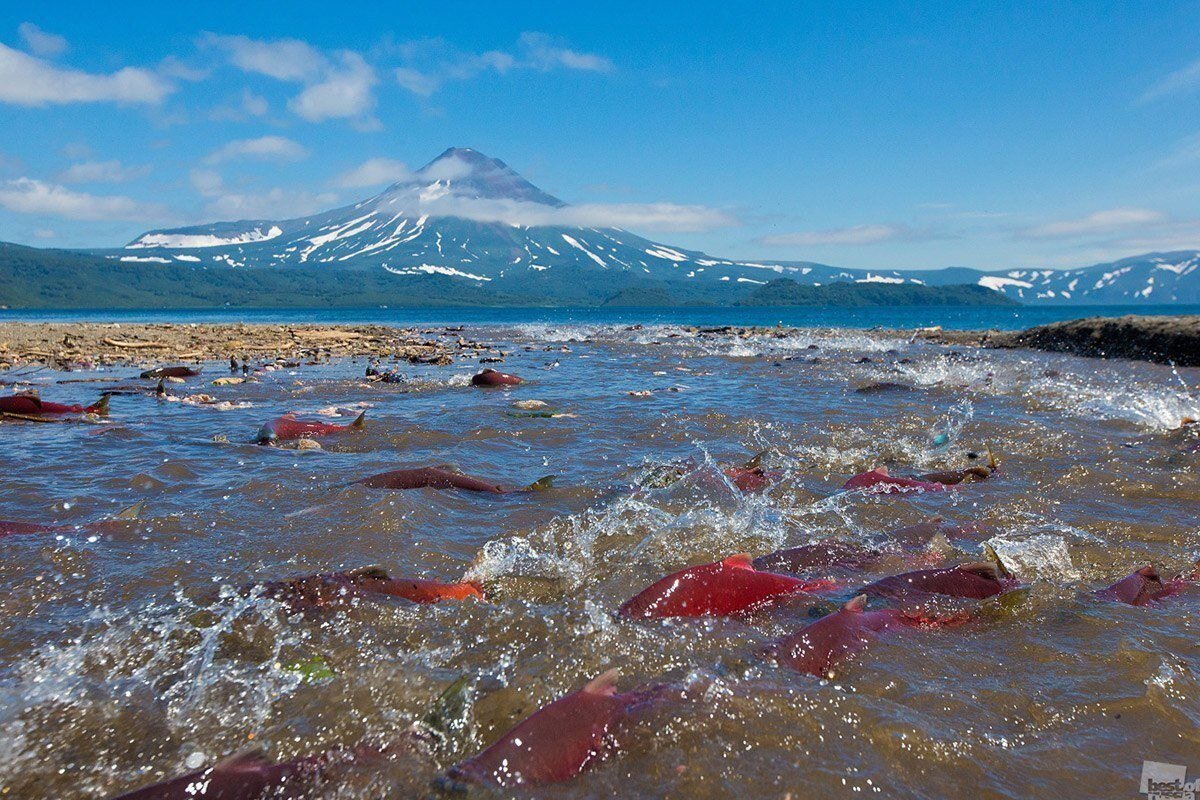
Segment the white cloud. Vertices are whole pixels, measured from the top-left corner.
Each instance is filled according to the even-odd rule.
[[[338,54],[340,63],[330,68],[321,81],[310,85],[298,96],[289,101],[289,108],[299,116],[309,121],[314,122],[337,118],[362,118],[374,105],[372,89],[377,80],[373,68],[359,55],[350,51],[343,51]]]
[[[411,177],[412,172],[403,162],[386,158],[373,158],[366,161],[357,167],[338,176],[331,181],[332,185],[341,188],[360,188],[377,186],[398,181]]]
[[[251,159],[285,161],[298,161],[308,157],[308,151],[298,143],[283,136],[269,135],[257,138],[230,141],[207,156],[204,161],[209,164],[216,164],[238,159]]]
[[[611,228],[627,228],[641,231],[684,232],[708,231],[738,224],[735,218],[721,210],[700,206],[665,203],[639,204],[587,204],[559,207],[530,202],[459,197],[451,194],[424,203],[414,197],[408,212],[421,215],[458,217],[477,221],[530,227],[551,226]]]
[[[200,46],[218,50],[226,55],[230,64],[244,71],[262,75],[282,81],[304,84],[303,90],[288,102],[289,109],[298,116],[313,123],[331,119],[350,119],[362,130],[375,130],[381,125],[368,115],[375,104],[373,88],[377,81],[375,70],[360,54],[349,50],[341,50],[328,55],[304,41],[295,39],[257,40],[242,36],[231,36],[206,33],[199,41]]]
[[[253,118],[265,117],[269,110],[269,105],[266,99],[248,89],[244,89],[238,99],[216,108],[208,116],[215,121],[243,121]]]
[[[53,216],[79,220],[124,220],[143,221],[164,214],[160,208],[143,204],[128,197],[120,196],[98,196],[74,191],[62,186],[24,177],[0,183],[0,206],[17,213]]]
[[[32,107],[81,102],[110,102],[157,105],[174,90],[174,86],[164,78],[147,70],[128,67],[108,75],[87,73],[79,70],[60,68],[43,60],[0,44],[0,102]]]
[[[1020,236],[1027,238],[1066,238],[1111,233],[1137,226],[1155,225],[1166,221],[1167,217],[1162,212],[1143,208],[1124,207],[1099,211],[1082,218],[1055,221],[1032,227],[1019,232]]]
[[[58,180],[64,183],[118,183],[127,182],[146,175],[150,170],[149,166],[126,166],[116,159],[107,161],[90,161],[73,164],[58,175]]]
[[[906,228],[900,226],[879,224],[872,224],[842,228],[769,235],[758,240],[763,244],[775,246],[866,245],[876,244],[910,238],[912,233]]]
[[[32,22],[25,22],[18,26],[18,33],[26,44],[28,50],[38,56],[50,58],[60,56],[67,51],[68,45],[65,37],[44,31]]]
[[[302,190],[291,190],[276,187],[260,192],[238,190],[225,185],[220,175],[210,170],[192,170],[190,177],[193,185],[201,195],[209,199],[204,211],[204,221],[221,220],[246,220],[269,219],[274,220],[304,216],[329,208],[338,202],[337,194],[330,193],[313,193]]]
[[[524,59],[531,66],[538,69],[547,70],[558,68],[606,73],[611,72],[616,68],[608,58],[594,54],[579,52],[565,47],[546,34],[535,32],[524,32],[519,39],[519,43],[524,52]]]
[[[476,54],[460,50],[443,39],[437,38],[412,41],[391,48],[404,63],[392,71],[398,85],[422,97],[429,97],[447,83],[467,80],[488,72],[504,75],[516,69],[544,71],[563,69],[608,73],[615,69],[613,62],[602,56],[572,50],[546,34],[528,31],[519,37],[514,53],[492,50]]]
[[[1190,92],[1200,88],[1200,60],[1196,60],[1180,69],[1173,72],[1163,77],[1143,93],[1138,102],[1148,102],[1179,93]]]
[[[198,40],[201,46],[217,49],[225,53],[231,64],[244,71],[256,73],[284,81],[304,81],[316,79],[328,64],[325,58],[316,48],[303,41],[294,39],[267,40],[256,40],[240,35],[224,35],[206,33]]]

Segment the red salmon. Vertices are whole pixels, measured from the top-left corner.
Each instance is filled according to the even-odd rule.
[[[361,479],[358,483],[373,488],[397,489],[402,490],[424,488],[446,489],[455,488],[469,491],[498,494],[539,490],[550,488],[553,481],[553,476],[546,476],[525,487],[511,487],[492,483],[445,468],[428,467],[411,469],[397,469]]]
[[[321,422],[303,421],[296,418],[293,412],[262,425],[256,437],[256,443],[267,444],[283,441],[340,434],[363,429],[365,425],[365,411],[352,422],[347,425],[339,425]]]
[[[615,731],[632,709],[646,702],[645,692],[618,694],[615,687],[618,671],[613,669],[595,678],[580,690],[554,701],[535,712],[478,755],[454,765],[447,773],[451,780],[503,787],[547,784],[569,780],[619,748]]]
[[[1020,583],[994,563],[976,563],[946,568],[920,570],[886,577],[865,587],[862,592],[868,595],[895,598],[902,598],[925,594],[933,594],[972,599],[986,599],[1017,587]]]
[[[493,369],[487,368],[472,377],[471,382],[473,386],[487,387],[508,386],[518,385],[524,381],[518,376],[497,371]]]
[[[748,554],[736,554],[718,562],[688,568],[664,577],[625,602],[618,611],[622,616],[640,618],[726,616],[754,611],[767,606],[787,596],[832,587],[828,581],[804,581],[791,576],[756,570]]]
[[[1163,581],[1157,569],[1152,565],[1147,565],[1110,586],[1095,592],[1096,596],[1104,599],[1136,606],[1150,605],[1182,592],[1198,580],[1200,576],[1195,573],[1179,575],[1167,581]]]
[[[104,393],[96,403],[89,406],[69,405],[41,400],[37,395],[25,394],[19,394],[4,397],[0,397],[0,413],[24,416],[39,416],[81,414],[89,414],[107,415],[109,408],[109,395]]]
[[[859,595],[845,604],[843,608],[812,623],[779,641],[770,648],[769,653],[775,660],[798,671],[822,677],[830,677],[834,667],[858,654],[883,633],[891,631],[915,628],[926,622],[921,617],[893,608],[866,611],[866,595]]]
[[[262,594],[285,603],[295,611],[327,607],[347,600],[352,597],[379,594],[400,597],[416,603],[430,604],[445,600],[463,600],[469,597],[484,598],[479,584],[471,581],[444,583],[423,579],[391,578],[386,571],[375,566],[351,571],[324,573],[263,584]]]

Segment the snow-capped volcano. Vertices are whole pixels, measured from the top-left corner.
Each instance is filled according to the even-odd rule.
[[[748,261],[724,259],[653,241],[616,227],[588,227],[587,215],[530,183],[502,162],[468,148],[451,148],[410,176],[367,200],[319,214],[288,220],[249,220],[147,232],[108,257],[128,262],[209,264],[251,268],[324,267],[383,271],[399,277],[437,275],[478,287],[503,285],[506,291],[520,293],[524,286],[587,284],[616,291],[636,282],[718,287],[741,284],[762,284],[784,277],[809,286],[840,282],[943,285],[977,284],[1024,303],[1200,303],[1200,252],[1190,251],[1147,255],[1075,270],[1024,269],[988,272],[962,268],[931,270],[870,270],[834,267],[808,262]]]
[[[570,206],[527,181],[502,162],[467,148],[451,148],[407,179],[362,202],[312,216],[288,220],[251,220],[146,232],[127,245],[121,259],[132,262],[204,261],[239,267],[279,267],[324,264],[357,268],[380,268],[397,275],[439,274],[479,282],[553,270],[610,270],[634,273],[651,279],[765,282],[781,275],[808,276],[815,268],[823,272],[817,279],[832,280],[842,271],[816,265],[765,265],[710,258],[704,254],[654,242],[621,229],[568,225]],[[907,281],[900,273],[889,273],[889,281]]]

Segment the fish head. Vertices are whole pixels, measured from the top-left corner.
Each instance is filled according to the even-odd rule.
[[[278,436],[272,424],[268,422],[263,424],[260,428],[255,439],[256,443],[266,445],[274,444],[277,440]]]

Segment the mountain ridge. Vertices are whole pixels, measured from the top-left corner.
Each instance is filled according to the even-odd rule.
[[[916,270],[842,268],[814,262],[728,259],[647,239],[622,228],[591,223],[587,207],[572,206],[532,184],[503,162],[470,148],[452,147],[418,170],[363,200],[309,216],[281,220],[253,219],[147,231],[121,248],[85,251],[118,264],[198,265],[239,270],[293,270],[318,266],[339,280],[362,280],[361,273],[373,273],[370,283],[405,295],[431,275],[447,280],[467,297],[490,291],[532,295],[572,302],[601,302],[625,289],[640,291],[648,285],[673,287],[676,294],[704,297],[705,302],[740,302],[746,287],[762,287],[781,278],[812,288],[838,283],[935,286],[974,284],[1021,303],[1109,304],[1118,303],[1200,303],[1200,250],[1149,254],[1067,271],[1036,268],[985,271],[962,267]],[[577,288],[594,286],[603,296],[581,295]]]

